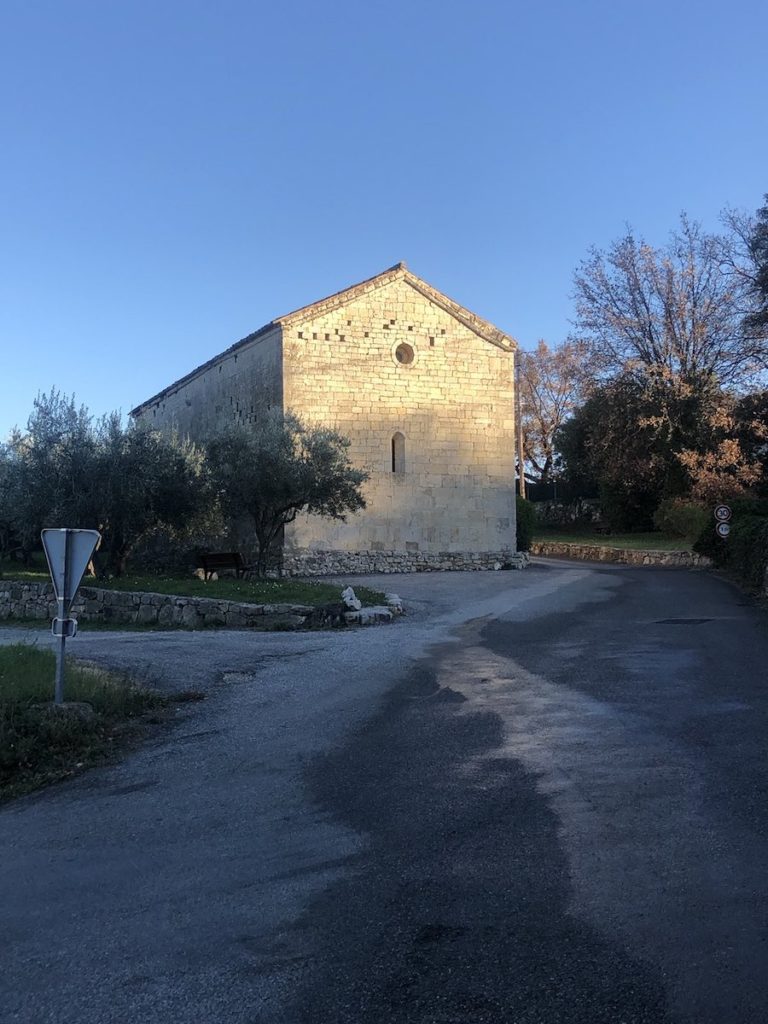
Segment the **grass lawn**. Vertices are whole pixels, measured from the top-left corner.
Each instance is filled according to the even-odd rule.
[[[19,795],[46,783],[69,776],[107,757],[118,745],[135,735],[140,725],[162,720],[164,712],[174,703],[191,699],[198,695],[184,694],[168,697],[101,669],[67,660],[65,699],[69,702],[83,702],[93,707],[93,715],[83,716],[67,712],[53,712],[48,705],[53,699],[55,663],[54,653],[29,644],[0,645],[0,799]]]
[[[563,531],[538,530],[534,532],[534,541],[597,545],[616,548],[639,550],[691,550],[692,541],[686,538],[670,537],[658,532],[634,533],[603,535],[589,532],[571,533]]]
[[[128,574],[121,577],[102,581],[85,576],[82,585],[122,591],[148,592],[184,596],[206,597],[260,604],[275,603],[318,605],[340,600],[341,586],[325,582],[311,582],[292,579],[278,580],[240,580],[228,577],[205,582],[194,576],[159,574]],[[26,568],[19,563],[6,561],[0,564],[0,574],[4,579],[39,581],[47,581],[49,577],[47,567],[39,562]],[[354,587],[355,593],[365,605],[375,605],[384,603],[384,594],[365,587]]]

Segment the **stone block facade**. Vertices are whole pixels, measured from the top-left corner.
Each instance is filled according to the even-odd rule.
[[[178,431],[181,435],[198,441],[210,436],[229,423],[251,424],[264,410],[280,409],[283,405],[282,345],[280,328],[269,326],[249,336],[218,357],[193,371],[153,402],[137,417],[149,426]]]
[[[132,411],[142,421],[200,439],[231,422],[251,422],[265,409],[291,410],[309,423],[332,427],[351,440],[350,459],[370,474],[364,491],[368,508],[342,522],[303,515],[285,529],[284,560],[287,572],[310,571],[325,562],[329,571],[401,571],[405,568],[487,568],[515,553],[514,340],[398,265],[377,277],[272,322]],[[372,564],[399,568],[374,570]]]

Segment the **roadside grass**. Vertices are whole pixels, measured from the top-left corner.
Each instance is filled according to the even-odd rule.
[[[586,531],[574,532],[538,528],[534,530],[533,541],[596,545],[615,548],[636,550],[691,551],[692,543],[691,539],[670,536],[656,532],[614,534],[604,535]]]
[[[91,586],[112,590],[166,594],[189,597],[204,597],[258,604],[302,604],[316,606],[340,600],[341,587],[337,584],[294,579],[276,580],[248,580],[226,577],[206,582],[192,575],[150,574],[131,574],[107,580],[98,580],[92,577],[85,577],[81,586]],[[0,579],[46,582],[50,577],[46,566],[36,561],[26,568],[18,562],[5,561],[0,564]],[[354,587],[355,592],[365,606],[385,603],[383,593],[364,587]]]
[[[44,557],[41,564],[38,558],[33,558],[29,565],[25,565],[21,562],[8,559],[0,560],[0,579],[40,582],[50,580],[50,578]]]
[[[132,574],[102,582],[89,579],[82,584],[123,591],[140,591],[185,596],[206,597],[260,604],[293,604],[320,605],[340,600],[341,586],[337,584],[292,579],[280,580],[247,580],[226,577],[206,582],[196,577],[137,575]],[[364,604],[383,604],[384,595],[365,587],[355,588],[355,593]]]
[[[72,775],[110,756],[120,745],[135,737],[143,724],[162,722],[171,706],[198,696],[189,694],[167,696],[100,668],[67,659],[66,701],[89,705],[93,713],[52,710],[55,661],[54,653],[27,643],[0,646],[0,800],[20,795],[46,784]]]

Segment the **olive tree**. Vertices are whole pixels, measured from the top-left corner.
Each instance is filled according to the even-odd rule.
[[[41,527],[97,528],[103,538],[93,564],[99,576],[122,575],[132,549],[153,530],[162,527],[178,535],[191,533],[212,513],[203,453],[189,444],[136,424],[125,425],[117,412],[96,421],[85,408],[54,390],[37,398],[25,431],[14,431],[5,449],[0,478],[8,486],[9,500],[0,500],[0,509],[28,552],[38,544]]]
[[[22,549],[21,540],[16,527],[16,510],[20,497],[18,467],[11,445],[7,444],[0,444],[0,558],[15,554]]]
[[[204,453],[189,442],[136,424],[124,426],[118,414],[112,414],[95,424],[96,446],[92,478],[82,497],[80,517],[95,522],[102,535],[102,542],[96,557],[97,570],[102,574],[119,576],[124,573],[129,556],[139,543],[156,529],[161,528],[180,539],[192,535],[206,526],[215,515],[215,503],[209,488]]]
[[[340,520],[366,506],[361,488],[368,477],[366,471],[353,467],[348,456],[349,440],[333,430],[304,423],[294,415],[271,414],[253,425],[232,427],[209,441],[207,447],[209,465],[216,492],[224,514],[234,521],[246,514],[252,522],[258,546],[256,569],[258,575],[265,575],[274,547],[286,526],[301,512]]]

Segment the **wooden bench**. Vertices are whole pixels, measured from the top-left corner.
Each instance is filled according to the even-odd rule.
[[[217,552],[202,555],[201,558],[205,581],[209,580],[214,571],[221,569],[234,569],[238,579],[244,574],[248,567],[244,562],[239,552]]]

